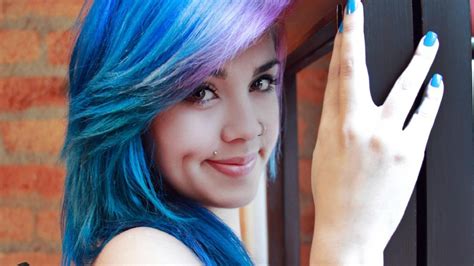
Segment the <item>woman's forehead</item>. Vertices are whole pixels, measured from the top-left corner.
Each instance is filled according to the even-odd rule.
[[[275,46],[273,39],[270,34],[265,34],[252,45],[235,57],[224,64],[223,67],[218,69],[212,73],[212,76],[221,78],[225,78],[227,74],[227,71],[231,71],[234,67],[239,66],[251,67],[252,69],[256,69],[268,63],[279,64],[276,53]]]

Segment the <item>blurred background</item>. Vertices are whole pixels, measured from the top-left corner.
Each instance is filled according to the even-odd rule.
[[[81,8],[83,1],[79,0],[0,0],[0,265],[15,265],[26,260],[32,265],[58,265],[60,261],[60,232],[59,228],[60,204],[64,179],[64,170],[58,159],[65,131],[66,104],[66,75],[71,39],[70,30]]]

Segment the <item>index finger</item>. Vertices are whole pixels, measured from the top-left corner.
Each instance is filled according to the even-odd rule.
[[[340,107],[343,108],[342,112],[348,114],[355,114],[355,111],[363,110],[374,104],[370,95],[369,78],[366,63],[365,41],[364,28],[364,7],[360,0],[348,0],[343,25],[340,61]]]

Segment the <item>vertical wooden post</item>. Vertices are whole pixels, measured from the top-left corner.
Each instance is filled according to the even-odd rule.
[[[472,140],[472,102],[470,24],[470,9],[468,0],[421,0],[422,10],[423,31],[433,30],[439,35],[440,49],[430,75],[436,72],[441,73],[444,77],[445,93],[437,119],[431,134],[426,153],[427,167],[427,237],[426,241],[427,249],[426,265],[474,265],[474,179],[473,170],[474,162]]]

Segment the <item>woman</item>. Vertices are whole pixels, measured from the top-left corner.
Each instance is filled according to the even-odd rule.
[[[63,264],[172,263],[219,265],[248,265],[252,262],[239,238],[238,209],[253,200],[258,182],[265,170],[273,179],[279,154],[281,82],[285,54],[280,20],[289,4],[287,0],[258,1],[128,1],[96,0],[88,6],[73,52],[70,67],[70,105],[68,131],[63,152],[67,168],[67,173],[63,211]],[[401,77],[384,105],[377,108],[370,99],[363,32],[363,7],[359,0],[350,0],[343,25],[335,40],[318,139],[314,153],[312,175],[314,199],[317,212],[311,256],[311,263],[381,263],[384,248],[402,217],[421,165],[425,145],[441,99],[443,86],[439,75],[434,77],[422,105],[403,132],[403,122],[436,54],[438,43],[432,32],[424,37],[411,64]]]

